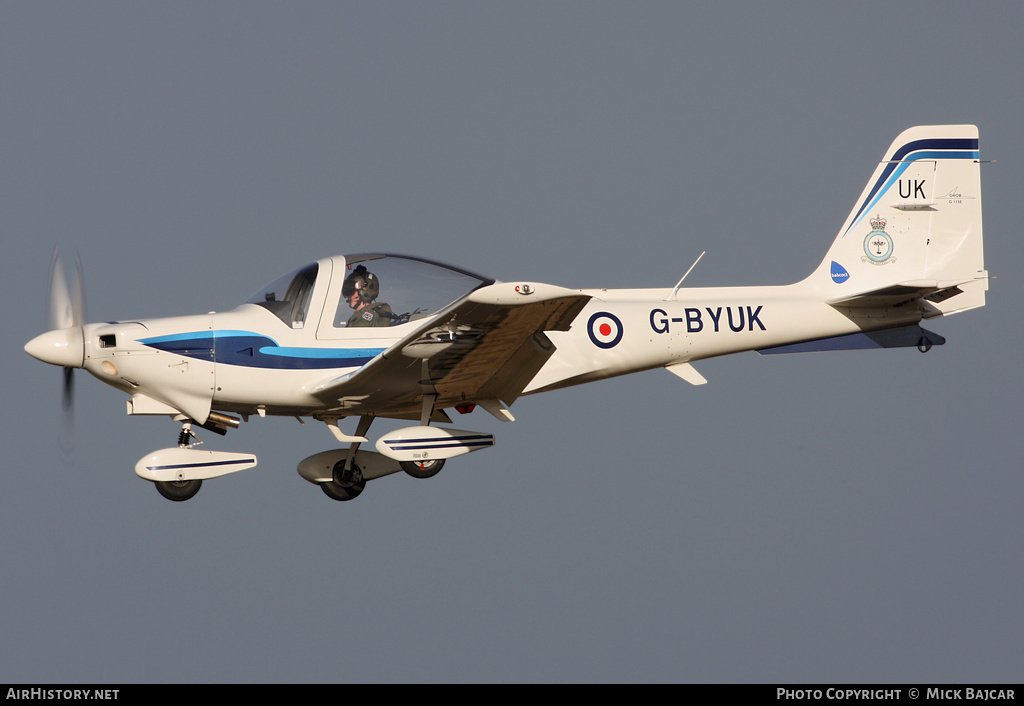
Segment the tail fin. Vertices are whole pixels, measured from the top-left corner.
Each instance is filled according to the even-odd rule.
[[[893,142],[872,176],[823,261],[809,280],[830,294],[830,303],[848,306],[869,306],[896,298],[921,297],[926,303],[925,317],[947,314],[984,305],[988,277],[983,260],[980,168],[977,127],[969,125],[921,126],[908,129]]]

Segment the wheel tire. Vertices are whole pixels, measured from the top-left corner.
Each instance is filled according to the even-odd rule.
[[[415,478],[422,479],[426,479],[434,476],[441,470],[445,463],[445,459],[430,459],[432,460],[420,462],[416,461],[412,462],[404,461],[400,463],[401,468],[409,475]]]
[[[199,491],[202,484],[202,480],[196,479],[195,480],[175,481],[162,482],[158,480],[154,483],[159,493],[165,498],[172,501],[179,502],[185,501],[196,495]]]
[[[358,465],[353,462],[349,471],[345,472],[345,460],[337,462],[332,471],[333,480],[321,483],[320,487],[327,496],[335,500],[344,501],[355,499],[365,488],[366,482]]]
[[[362,492],[365,487],[365,480],[347,487],[341,486],[333,481],[328,481],[320,484],[321,489],[329,498],[339,501],[346,501],[354,499]]]

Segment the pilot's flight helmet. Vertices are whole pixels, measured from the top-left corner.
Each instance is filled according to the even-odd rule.
[[[380,293],[380,286],[378,278],[372,273],[367,270],[365,266],[360,264],[354,270],[346,279],[343,284],[343,297],[347,299],[354,293],[358,292],[360,301],[366,303],[374,301]]]

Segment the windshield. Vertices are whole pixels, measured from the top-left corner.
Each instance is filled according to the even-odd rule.
[[[350,326],[392,326],[429,316],[476,288],[489,284],[493,281],[459,270],[428,261],[396,255],[353,255],[346,258],[345,280],[333,324],[336,328]]]
[[[260,290],[245,301],[264,307],[292,328],[303,328],[311,296],[319,267],[317,262],[290,273],[276,280]]]

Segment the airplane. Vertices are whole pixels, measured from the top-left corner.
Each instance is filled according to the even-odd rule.
[[[80,259],[69,285],[58,255],[52,264],[50,330],[25,344],[26,353],[65,370],[65,398],[70,399],[71,372],[78,367],[127,394],[128,415],[164,415],[180,424],[177,445],[151,452],[134,469],[170,501],[193,498],[205,480],[256,467],[255,454],[198,449],[197,427],[223,435],[254,417],[283,416],[323,422],[342,446],[313,455],[298,463],[298,474],[336,501],[357,498],[369,481],[402,471],[418,479],[436,475],[448,459],[493,446],[494,434],[451,428],[453,411],[466,414],[478,407],[503,423],[515,421],[510,408],[518,397],[662,367],[694,386],[707,382],[692,364],[703,359],[751,350],[764,354],[915,346],[924,353],[946,339],[919,326],[923,320],[984,306],[989,282],[983,259],[978,129],[973,125],[916,126],[901,133],[885,153],[818,267],[802,281],[782,286],[682,288],[686,275],[673,287],[642,289],[570,289],[538,282],[502,282],[420,257],[374,253],[326,257],[274,280],[230,312],[86,324]],[[363,449],[371,423],[378,417],[414,422],[380,436],[372,451]],[[356,420],[353,432],[342,431],[341,421]]]

